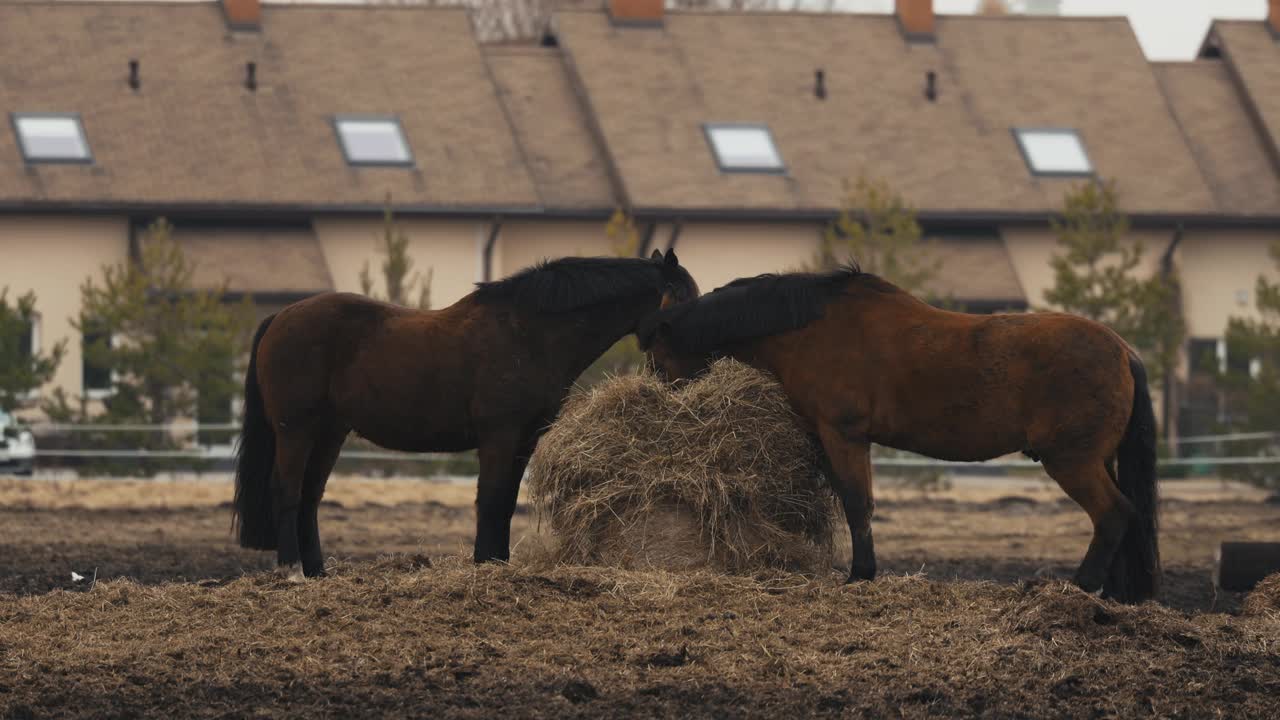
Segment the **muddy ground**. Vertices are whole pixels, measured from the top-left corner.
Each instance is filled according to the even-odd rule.
[[[271,557],[237,549],[231,539],[228,483],[0,480],[0,717],[127,716],[263,716],[596,716],[607,715],[1108,717],[1274,717],[1280,705],[1280,616],[1240,617],[1241,596],[1213,591],[1213,549],[1224,539],[1280,540],[1280,509],[1253,490],[1214,483],[1166,484],[1162,537],[1167,574],[1163,604],[1133,610],[1098,601],[1063,585],[1088,543],[1088,522],[1057,490],[1034,481],[959,481],[953,490],[928,495],[882,482],[875,531],[883,579],[845,587],[838,572],[815,578],[786,575],[750,577],[545,567],[520,561],[521,548],[537,544],[528,512],[516,515],[514,566],[475,568],[466,562],[472,533],[471,488],[456,485],[336,478],[320,519],[333,577],[296,588],[270,575]]]

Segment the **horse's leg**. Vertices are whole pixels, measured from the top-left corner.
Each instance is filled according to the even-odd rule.
[[[502,559],[509,559],[511,522],[518,502],[518,495],[524,474],[536,446],[538,436],[536,435],[531,439],[525,442],[514,458],[507,485],[509,496],[504,499],[503,507],[504,515],[500,518],[498,547],[507,549],[507,553]]]
[[[825,454],[828,479],[840,500],[844,510],[851,536],[852,554],[849,582],[874,579],[876,572],[876,562],[871,524],[874,505],[872,490],[872,478],[869,454],[869,443],[851,441],[832,428],[820,427],[819,434]]]
[[[473,558],[477,563],[494,560],[505,561],[509,559],[509,524],[514,511],[523,465],[518,459],[524,442],[519,432],[504,430],[490,434],[481,440],[478,450],[480,470],[476,503],[477,513],[477,527]]]
[[[278,428],[274,479],[275,503],[279,539],[277,553],[277,564],[291,580],[300,581],[304,578],[300,564],[299,527],[299,515],[307,461],[314,441],[306,428],[290,429]]]
[[[307,463],[298,523],[298,534],[303,573],[307,577],[324,577],[324,558],[321,546],[318,527],[318,510],[328,478],[337,460],[347,434],[346,429],[334,429],[324,435],[315,443]]]
[[[1074,582],[1087,592],[1095,592],[1102,587],[1115,554],[1135,513],[1133,505],[1120,491],[1106,460],[1094,458],[1075,462],[1045,459],[1044,469],[1089,516],[1093,526],[1093,535],[1086,554],[1075,575]]]

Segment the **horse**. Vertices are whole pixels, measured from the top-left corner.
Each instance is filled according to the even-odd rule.
[[[1129,343],[1104,325],[1064,313],[974,315],[938,309],[852,264],[830,272],[775,274],[740,279],[689,302],[667,295],[658,311],[641,321],[637,336],[657,372],[673,383],[699,375],[717,357],[732,357],[774,376],[825,455],[825,473],[845,511],[854,546],[848,582],[875,578],[876,561],[870,520],[874,509],[870,447],[872,443],[951,461],[981,461],[1021,451],[1034,459],[1091,518],[1092,539],[1073,580],[1080,588],[1125,602],[1137,603],[1156,595],[1161,574],[1157,535],[1155,420],[1144,365]]]
[[[612,344],[635,331],[639,320],[657,310],[663,296],[688,300],[698,295],[697,285],[672,251],[648,258],[564,258],[535,265],[503,280],[477,283],[475,290],[451,306],[429,312],[410,309],[347,293],[327,293],[301,300],[262,320],[254,335],[244,384],[243,427],[237,449],[233,525],[242,547],[277,551],[277,564],[293,581],[325,574],[316,511],[347,434],[354,432],[385,448],[413,452],[479,451],[475,562],[509,559],[511,521],[525,467],[543,430],[552,422],[575,379]]]

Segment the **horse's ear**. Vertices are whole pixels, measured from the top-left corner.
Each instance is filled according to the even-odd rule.
[[[672,284],[668,283],[662,295],[659,309],[662,310],[672,306],[676,304],[674,291],[674,287]]]
[[[673,249],[669,248],[665,255],[665,263],[669,266],[679,266],[679,261]]]
[[[654,249],[650,256],[650,260],[658,261],[663,259],[663,255],[658,249]]]

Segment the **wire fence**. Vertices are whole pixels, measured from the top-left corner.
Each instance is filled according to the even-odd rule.
[[[56,464],[56,460],[154,460],[229,461],[233,459],[239,425],[230,423],[190,423],[150,424],[84,424],[42,423],[31,426],[38,439],[57,435],[66,436],[106,433],[151,433],[168,435],[177,447],[159,449],[131,448],[60,447],[40,449],[38,440],[34,458],[43,465]],[[885,469],[918,470],[950,470],[962,468],[1018,469],[1040,468],[1040,463],[1029,459],[1006,457],[983,462],[956,462],[885,450],[873,454],[873,466]],[[1167,457],[1159,459],[1160,468],[1266,467],[1280,465],[1280,455],[1259,454],[1223,454],[1219,456]],[[417,463],[439,463],[458,456],[450,453],[412,453],[348,448],[340,456],[343,460]],[[1171,447],[1222,446],[1235,443],[1280,440],[1280,432],[1249,432],[1182,437],[1167,444]],[[197,438],[227,432],[226,442],[217,444],[197,444]]]

